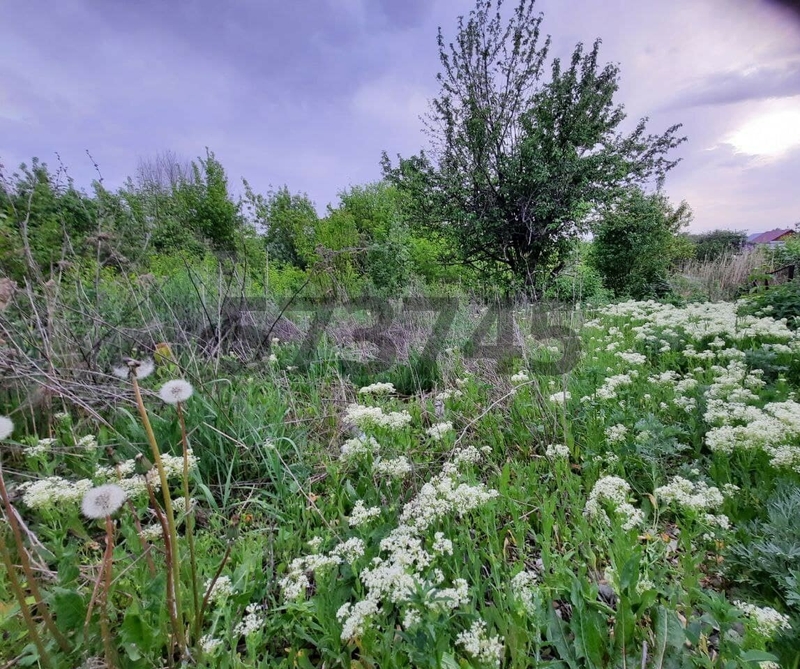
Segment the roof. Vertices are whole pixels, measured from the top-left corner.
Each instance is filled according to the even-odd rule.
[[[761,233],[757,233],[748,237],[748,243],[755,244],[764,244],[777,241],[790,234],[794,234],[795,231],[791,229],[775,229]]]

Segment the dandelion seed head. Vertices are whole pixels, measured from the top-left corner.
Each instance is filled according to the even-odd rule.
[[[90,519],[97,519],[106,517],[111,515],[117,511],[125,501],[127,496],[124,490],[120,486],[113,484],[106,484],[91,489],[84,495],[81,507],[83,514]]]
[[[5,416],[0,416],[0,440],[10,437],[14,429],[14,425],[12,420]]]
[[[181,379],[166,382],[159,391],[159,397],[167,404],[174,405],[187,400],[193,395],[193,388],[190,383]]]

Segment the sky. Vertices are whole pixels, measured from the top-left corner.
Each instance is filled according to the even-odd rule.
[[[457,17],[471,11],[473,0],[0,0],[0,164],[7,173],[36,156],[55,168],[61,161],[78,186],[87,187],[98,175],[87,150],[97,164],[106,186],[114,188],[135,172],[138,162],[166,149],[190,160],[211,149],[226,168],[232,187],[238,191],[243,177],[260,193],[286,184],[293,192],[306,192],[322,213],[343,188],[380,179],[380,153],[410,155],[429,145],[420,118],[437,92],[437,27],[454,38]],[[664,189],[675,203],[685,199],[694,211],[693,232],[719,228],[759,231],[800,223],[800,13],[790,3],[765,0],[539,0],[535,7],[544,14],[543,31],[552,36],[552,55],[568,58],[576,43],[602,38],[601,59],[620,64],[621,78],[617,101],[624,104],[631,125],[646,115],[650,132],[659,133],[678,122],[688,139],[675,153],[683,159],[669,174]]]

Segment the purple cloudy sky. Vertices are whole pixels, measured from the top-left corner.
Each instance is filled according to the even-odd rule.
[[[426,145],[419,118],[436,89],[438,62],[435,40],[437,25],[452,37],[456,17],[471,10],[472,0],[15,0],[4,0],[0,28],[0,162],[8,172],[34,155],[54,166],[56,150],[78,184],[87,186],[96,174],[84,151],[89,149],[112,188],[135,170],[138,159],[168,148],[190,159],[211,148],[223,163],[236,190],[242,176],[261,192],[287,183],[291,190],[308,192],[320,211],[346,186],[380,178],[379,153],[411,155]],[[622,75],[620,95],[632,120],[649,115],[652,133],[681,121],[690,140],[679,148],[684,161],[668,176],[666,191],[675,201],[686,199],[695,211],[694,231],[722,227],[749,230],[789,227],[800,220],[800,12],[767,0],[539,0],[545,31],[553,36],[553,55],[568,56],[576,42],[603,38],[603,58],[620,63]]]

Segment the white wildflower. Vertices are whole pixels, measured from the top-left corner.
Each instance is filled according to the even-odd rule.
[[[779,630],[791,628],[789,617],[781,613],[770,607],[760,607],[741,601],[734,601],[733,604],[752,621],[754,630],[757,634],[768,639],[773,637]]]
[[[564,404],[571,399],[571,394],[567,391],[561,391],[553,394],[549,396],[549,401],[556,403]]]
[[[374,600],[366,599],[354,604],[346,603],[340,607],[336,614],[336,618],[343,624],[341,639],[344,641],[349,641],[363,634],[366,621],[369,617],[378,613],[378,604]]]
[[[373,473],[385,475],[394,478],[403,478],[412,472],[412,465],[404,455],[396,458],[385,460],[378,458],[373,465]]]
[[[249,636],[260,630],[264,625],[267,619],[260,612],[263,607],[256,604],[251,604],[246,607],[246,614],[240,623],[234,627],[233,632],[235,636]]]
[[[365,524],[371,519],[381,515],[381,507],[365,507],[363,500],[358,500],[352,510],[348,520],[350,527],[356,527]]]
[[[456,644],[463,646],[465,651],[472,656],[479,662],[495,666],[499,666],[504,652],[504,645],[502,639],[498,636],[489,637],[487,634],[486,624],[483,620],[479,620],[472,624],[470,630],[459,633],[456,639]]]
[[[219,646],[223,643],[221,639],[215,638],[210,635],[203,635],[199,640],[199,644],[201,649],[204,654],[213,655],[217,650]]]
[[[220,603],[233,594],[233,585],[230,577],[226,575],[219,576],[212,586],[212,579],[207,580],[204,587],[204,591],[208,593],[208,601],[215,603]],[[209,588],[211,589],[209,594]]]
[[[547,457],[552,459],[565,458],[569,458],[570,454],[569,448],[565,445],[561,444],[552,444],[547,446],[545,453]]]
[[[450,422],[443,422],[434,425],[426,430],[426,434],[428,435],[435,441],[441,440],[444,436],[444,435],[453,430],[453,424]]]
[[[379,395],[388,394],[392,394],[396,392],[393,383],[386,383],[378,382],[361,388],[358,392],[363,395],[368,394]]]

